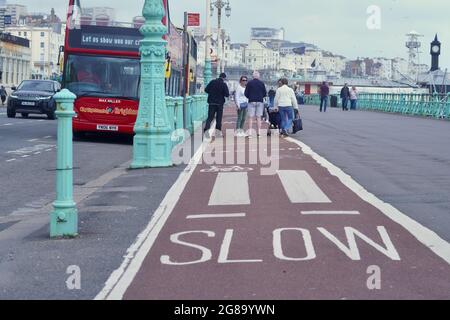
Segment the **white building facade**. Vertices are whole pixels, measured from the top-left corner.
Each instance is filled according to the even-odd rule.
[[[60,74],[58,63],[59,50],[60,46],[64,45],[64,32],[59,33],[54,31],[53,27],[42,27],[20,26],[8,28],[7,31],[13,35],[25,38],[30,41],[32,59],[31,60],[32,64],[31,77],[34,79],[50,79]]]
[[[267,47],[261,42],[253,39],[245,50],[245,67],[250,70],[264,70],[268,69],[273,70],[278,70],[280,63],[280,56],[279,52],[272,50]]]
[[[5,14],[11,16],[11,24],[13,25],[17,25],[19,20],[21,16],[25,16],[28,15],[28,11],[26,6],[18,4],[7,4]]]
[[[23,80],[31,79],[31,52],[30,45],[28,40],[10,35],[5,33],[0,35],[0,81],[2,85],[9,86],[14,86],[20,84]]]

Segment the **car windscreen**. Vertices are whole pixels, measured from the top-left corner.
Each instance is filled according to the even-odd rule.
[[[139,59],[83,55],[70,55],[67,60],[64,77],[64,86],[79,97],[85,96],[90,97],[98,97],[117,98],[139,100],[140,63]]]
[[[41,91],[54,92],[54,87],[53,83],[49,82],[37,81],[23,81],[18,88],[18,90],[29,91]]]

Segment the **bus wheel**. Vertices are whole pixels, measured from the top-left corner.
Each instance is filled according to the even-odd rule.
[[[74,140],[80,140],[84,138],[85,137],[85,133],[84,132],[76,131],[77,132],[73,132],[73,136]]]

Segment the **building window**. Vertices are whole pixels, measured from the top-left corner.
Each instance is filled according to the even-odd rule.
[[[21,32],[19,30],[18,35],[21,36]]]
[[[27,32],[24,32],[24,36],[26,37],[27,36]]]
[[[41,37],[44,37],[46,35],[44,34],[46,33],[42,32],[40,33]]]
[[[41,48],[45,48],[45,43],[43,42],[41,42],[40,45]]]

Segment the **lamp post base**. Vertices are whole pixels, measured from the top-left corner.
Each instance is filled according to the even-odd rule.
[[[152,134],[137,134],[134,138],[134,151],[132,164],[129,166],[132,169],[157,168],[173,166],[172,157],[172,141],[169,134],[158,134],[154,133]]]

